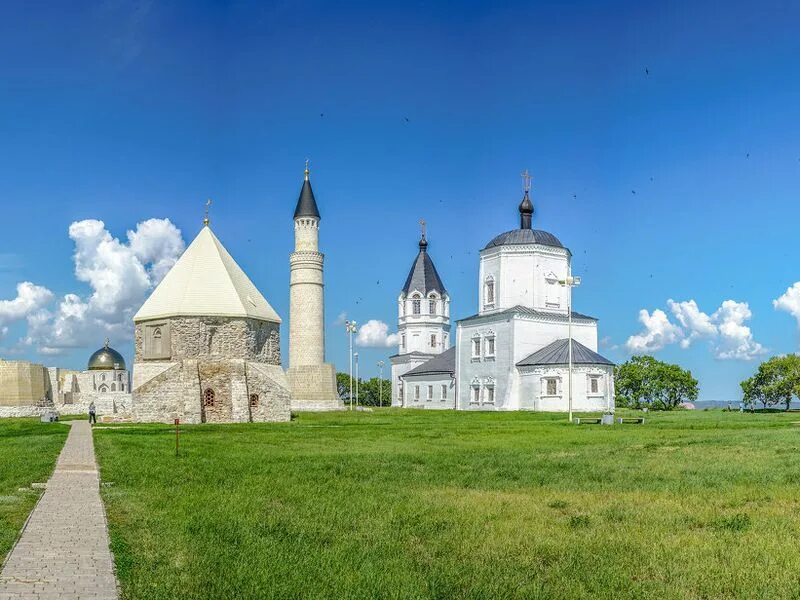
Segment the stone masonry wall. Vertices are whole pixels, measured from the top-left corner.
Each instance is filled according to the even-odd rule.
[[[311,365],[320,365],[324,363],[324,301],[323,268],[324,256],[318,252],[295,252],[290,255],[290,304],[289,367],[297,367]]]
[[[53,394],[50,385],[50,376],[48,370],[44,366],[24,361],[10,361],[0,360],[0,406],[24,406],[48,404],[52,404]]]
[[[277,365],[281,364],[279,324],[247,318],[209,317],[175,317],[170,319],[153,321],[152,323],[169,322],[171,356],[168,360],[174,362],[186,359],[237,359],[261,362]],[[135,324],[135,362],[139,363],[148,361],[144,354],[144,337],[148,322],[141,322]],[[163,356],[156,361],[165,362]]]

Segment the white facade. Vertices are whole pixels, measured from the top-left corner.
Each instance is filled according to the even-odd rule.
[[[413,263],[405,284],[398,298],[398,354],[391,357],[392,397],[392,406],[409,406],[408,388],[403,383],[403,378],[408,372],[451,348],[450,305],[450,298],[427,250],[428,244],[424,232],[419,243],[419,252]]]
[[[478,313],[457,322],[453,356],[446,361],[434,356],[424,336],[444,333],[433,315],[424,314],[424,295],[409,296],[408,284],[399,298],[399,331],[401,338],[401,354],[393,359],[393,405],[418,408],[454,408],[458,410],[514,410],[567,411],[570,407],[570,386],[573,411],[613,411],[613,364],[598,353],[597,319],[572,312],[570,295],[572,288],[563,284],[571,275],[571,252],[552,234],[531,228],[533,206],[527,190],[520,205],[520,228],[498,235],[481,251],[477,291]],[[409,297],[423,302],[423,313],[409,313]],[[454,397],[439,398],[446,381],[452,381]],[[573,355],[571,386],[568,366],[570,347]]]

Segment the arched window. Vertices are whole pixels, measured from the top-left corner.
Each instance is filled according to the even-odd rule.
[[[412,312],[415,316],[421,314],[421,299],[419,295],[414,295],[412,298]]]
[[[98,391],[102,393],[104,393],[108,391],[108,390],[105,384],[101,385]]]
[[[116,383],[112,383],[111,386],[111,392],[116,391]]]
[[[251,408],[255,408],[258,407],[259,403],[259,395],[257,394],[250,394],[249,399],[249,403]]]
[[[162,333],[160,327],[156,327],[153,331],[152,338],[152,346],[154,354],[159,356],[163,353],[162,340]]]
[[[493,276],[488,276],[485,281],[485,288],[484,301],[486,306],[493,306],[495,303],[495,284]]]
[[[429,314],[432,315],[436,315],[437,313],[437,300],[436,296],[433,293],[428,296],[429,300]]]
[[[212,388],[207,388],[204,393],[203,398],[203,403],[205,407],[213,407],[215,403],[215,394]]]

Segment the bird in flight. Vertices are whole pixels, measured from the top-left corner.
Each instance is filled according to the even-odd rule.
[[[646,76],[649,76],[649,68],[645,67],[645,70]]]

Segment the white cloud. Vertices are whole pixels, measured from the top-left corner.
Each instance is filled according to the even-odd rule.
[[[347,314],[345,311],[341,311],[334,322],[334,325],[339,326],[344,326],[346,322],[347,318]]]
[[[717,358],[723,360],[735,359],[740,360],[751,360],[763,354],[767,351],[761,344],[755,341],[751,329],[745,324],[753,315],[747,303],[726,299],[715,312],[710,315],[700,310],[695,300],[677,302],[671,299],[666,303],[679,325],[671,323],[665,311],[656,308],[651,314],[645,309],[640,310],[639,319],[644,326],[644,331],[630,337],[625,344],[631,353],[655,352],[670,344],[679,343],[680,347],[686,349],[696,340],[703,339],[709,340],[712,353]]]
[[[800,326],[800,281],[795,283],[790,287],[778,298],[772,301],[775,309],[787,312],[796,319]]]
[[[712,317],[718,325],[719,335],[719,341],[714,348],[715,356],[720,359],[732,359],[751,360],[765,353],[766,349],[759,343],[755,341],[751,329],[743,323],[753,317],[748,303],[731,300],[725,300]]]
[[[0,338],[4,337],[8,331],[8,324],[27,318],[31,315],[39,311],[51,301],[54,297],[52,292],[46,288],[26,281],[16,285],[17,295],[13,300],[0,300]]]
[[[74,293],[66,294],[53,312],[43,309],[28,313],[28,335],[24,342],[37,346],[39,353],[55,354],[68,348],[100,343],[105,336],[118,340],[129,340],[132,336],[132,317],[151,291],[182,253],[184,246],[180,231],[167,219],[152,219],[139,223],[134,231],[127,231],[128,244],[110,235],[102,221],[90,219],[71,223],[68,234],[75,244],[74,262],[76,279],[88,284],[93,292],[85,299]]]
[[[369,320],[359,328],[356,341],[357,345],[363,347],[390,347],[398,344],[399,338],[397,334],[389,334],[389,328],[387,324],[379,320]]]
[[[688,348],[695,339],[714,338],[717,333],[717,328],[709,315],[699,310],[698,306],[695,300],[676,302],[670,299],[666,302],[670,310],[680,324],[688,334],[683,337],[680,341],[681,348]]]
[[[670,322],[665,312],[659,309],[655,309],[652,314],[643,308],[639,313],[639,320],[644,327],[644,331],[628,338],[625,346],[633,353],[655,352],[670,344],[674,343],[683,337],[683,332],[679,327]]]

